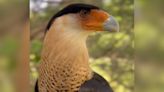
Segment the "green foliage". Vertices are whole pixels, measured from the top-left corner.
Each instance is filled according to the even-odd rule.
[[[0,51],[0,65],[2,69],[3,71],[3,68],[6,72],[10,72],[15,68],[16,64],[16,57],[19,55],[14,54],[18,51],[19,45],[19,41],[16,39],[12,37],[7,37],[2,39],[1,38]]]
[[[39,63],[41,52],[42,43],[38,40],[33,40],[31,43],[31,49],[30,60],[32,60],[32,61],[37,63],[38,61]]]

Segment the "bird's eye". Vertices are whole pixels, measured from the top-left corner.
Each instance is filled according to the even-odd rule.
[[[89,14],[89,10],[81,10],[80,12],[80,16],[83,17],[84,17]]]

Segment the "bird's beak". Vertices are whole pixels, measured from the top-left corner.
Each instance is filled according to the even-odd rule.
[[[115,20],[113,16],[111,16],[104,22],[103,27],[104,31],[117,32],[119,31],[119,25],[117,21]]]

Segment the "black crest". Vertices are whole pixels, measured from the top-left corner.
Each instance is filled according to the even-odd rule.
[[[54,20],[55,19],[58,17],[59,17],[66,14],[73,13],[77,13],[81,11],[82,10],[88,10],[88,11],[92,9],[100,9],[98,7],[91,5],[87,4],[83,4],[79,3],[77,4],[72,4],[67,6],[63,9],[55,14],[50,20],[48,23],[47,27],[46,28],[46,33],[48,31],[50,27]]]

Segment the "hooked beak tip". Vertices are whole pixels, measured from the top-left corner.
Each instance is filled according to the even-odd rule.
[[[119,24],[118,23],[113,16],[110,16],[104,23],[103,27],[105,31],[116,32],[120,31],[119,30]]]

